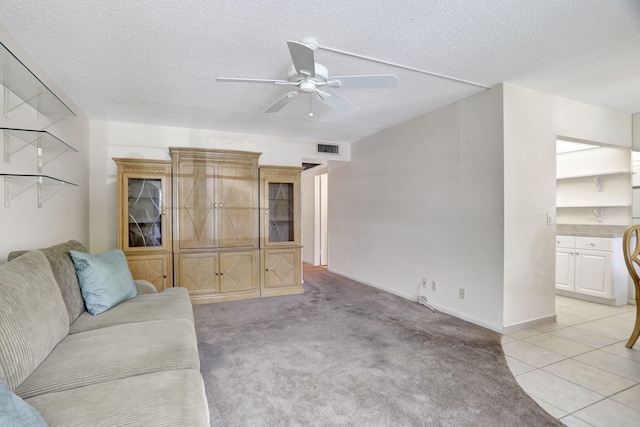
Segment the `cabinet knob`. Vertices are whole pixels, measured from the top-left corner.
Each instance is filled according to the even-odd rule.
[[[268,272],[269,270],[270,269],[266,268],[265,271]]]
[[[219,203],[219,208],[222,208],[223,206],[223,204],[221,203]]]
[[[268,210],[265,210],[265,215],[268,215]]]
[[[215,271],[215,275],[218,276],[219,274],[219,272],[217,271]]]
[[[217,208],[218,206],[218,204],[216,203],[214,203],[214,208]]]

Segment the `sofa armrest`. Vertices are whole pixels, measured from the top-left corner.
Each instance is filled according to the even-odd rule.
[[[145,280],[134,280],[137,290],[138,294],[142,294],[157,293],[157,290],[153,284]]]

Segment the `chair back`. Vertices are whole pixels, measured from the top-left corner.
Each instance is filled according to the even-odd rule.
[[[633,225],[626,229],[623,238],[623,252],[626,265],[630,275],[634,282],[636,289],[636,294],[640,285],[640,276],[635,266],[640,267],[640,225]]]

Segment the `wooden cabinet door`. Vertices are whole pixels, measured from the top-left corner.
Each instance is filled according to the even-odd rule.
[[[218,265],[218,257],[216,253],[191,253],[187,254],[182,254],[178,256],[177,276],[178,280],[177,286],[184,287],[188,289],[191,295],[218,293],[219,289],[218,276],[219,272]]]
[[[579,250],[576,261],[575,291],[583,294],[607,298],[612,298],[612,252]]]
[[[180,249],[195,249],[216,247],[215,214],[215,209],[217,205],[215,201],[215,164],[206,161],[196,160],[187,160],[179,162],[178,170],[174,172],[177,176],[177,210],[178,244]]]
[[[257,232],[256,228],[257,202],[256,194],[257,190],[255,169],[249,165],[231,163],[219,165],[219,173],[216,216],[217,214],[219,236],[218,247],[224,248],[248,246],[257,247]]]
[[[171,163],[167,161],[157,160],[113,158],[118,168],[117,191],[118,217],[118,247],[128,254],[138,253],[171,252],[171,217],[167,213],[168,208],[171,204],[170,178],[171,174]]]
[[[158,292],[162,292],[163,289],[172,287],[172,272],[170,255],[166,254],[134,255],[127,254],[127,260],[132,275],[135,280],[141,279],[151,282],[156,288]]]
[[[557,248],[556,251],[556,272],[555,277],[556,289],[564,290],[573,292],[574,290],[575,257],[574,250],[572,249]]]
[[[300,249],[296,248],[290,249],[276,249],[264,251],[264,276],[263,287],[267,289],[295,286],[300,286]]]
[[[223,252],[219,253],[220,263],[220,293],[226,293],[248,291],[257,290],[259,281],[258,278],[258,271],[256,251],[245,251],[241,252]]]
[[[257,188],[255,166],[244,164],[224,163],[218,164],[213,160],[185,160],[179,162],[177,181],[177,203],[178,239],[180,249],[226,248],[241,247],[257,247]]]
[[[301,242],[300,231],[301,226],[300,199],[300,176],[301,168],[293,167],[260,166],[261,195],[261,248],[268,248],[299,246]]]

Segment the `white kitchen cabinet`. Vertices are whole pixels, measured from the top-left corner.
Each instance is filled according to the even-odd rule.
[[[556,289],[574,292],[575,272],[575,249],[560,248],[556,248]]]
[[[622,252],[622,241],[620,237],[606,238],[563,236],[557,236],[556,243],[556,293],[562,295],[594,301],[616,306],[626,304],[628,299],[628,286],[627,273]]]

